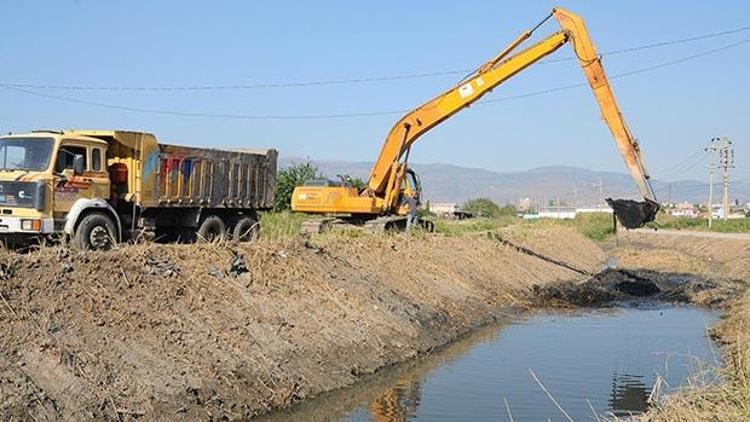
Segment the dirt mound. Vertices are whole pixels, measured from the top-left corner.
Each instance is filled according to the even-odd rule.
[[[107,253],[79,253],[53,247],[25,255],[0,252],[0,414],[5,419],[65,420],[98,419],[241,419],[289,405],[307,397],[354,383],[360,376],[429,351],[517,307],[529,306],[525,298],[533,284],[582,279],[578,274],[484,238],[454,238],[398,236],[367,236],[360,238],[329,238],[313,243],[301,240],[288,243],[262,242],[248,246],[182,245],[151,245],[126,247]],[[593,243],[574,233],[550,231],[528,237],[552,256],[575,257],[575,265],[596,272],[605,255]]]

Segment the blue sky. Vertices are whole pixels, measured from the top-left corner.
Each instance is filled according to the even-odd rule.
[[[29,2],[5,0],[0,6],[4,21],[0,29],[1,83],[121,86],[178,86],[280,83],[387,76],[472,68],[494,55],[513,38],[545,16],[557,2],[445,1],[382,2],[322,1],[111,2],[91,1]],[[747,103],[750,92],[745,76],[750,60],[750,43],[666,68],[612,81],[629,126],[642,143],[647,163],[656,177],[705,179],[705,169],[699,164],[683,172],[668,171],[703,147],[711,136],[728,135],[736,142],[737,178],[750,177],[750,125]],[[589,90],[581,88],[516,100],[477,105],[452,118],[418,141],[411,155],[414,162],[442,162],[501,171],[522,170],[545,165],[565,164],[600,170],[625,170]],[[192,145],[274,147],[287,156],[365,161],[375,159],[384,137],[399,115],[311,120],[245,120],[154,115],[66,102],[1,88],[0,127],[2,131],[78,127],[117,128],[151,131],[162,140]],[[403,80],[307,87],[209,91],[146,92],[30,89],[39,93],[136,108],[226,114],[259,115],[337,114],[410,109],[455,84],[456,74]],[[583,16],[601,52],[750,26],[750,1],[638,1],[567,1],[560,4]],[[656,65],[750,38],[750,31],[700,41],[605,57],[604,64],[610,75]],[[536,65],[488,95],[492,99],[583,82],[584,77],[574,61]],[[554,58],[570,57],[572,51],[564,46]],[[539,30],[543,34],[557,30],[553,21]]]

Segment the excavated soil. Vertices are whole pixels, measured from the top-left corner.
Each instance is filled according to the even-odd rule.
[[[107,253],[80,253],[61,248],[49,248],[23,255],[0,251],[0,356],[0,415],[5,419],[62,420],[110,419],[243,419],[289,405],[322,392],[353,384],[363,375],[428,352],[469,332],[472,328],[529,307],[528,295],[534,284],[585,280],[580,274],[483,237],[453,238],[406,236],[369,236],[283,243],[261,242],[250,245],[131,245]],[[596,244],[570,231],[556,230],[522,235],[523,244],[553,254],[586,271],[596,272],[606,256]]]
[[[654,302],[687,303],[699,306],[720,307],[739,297],[746,288],[746,283],[740,280],[730,280],[716,281],[703,278],[694,274],[661,272],[649,270],[606,269],[583,283],[572,282],[552,283],[534,286],[531,301],[537,307],[592,307],[619,306],[624,303],[649,301]]]

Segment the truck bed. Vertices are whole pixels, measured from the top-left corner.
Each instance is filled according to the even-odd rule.
[[[166,144],[159,144],[158,164],[154,170],[154,175],[143,182],[151,183],[157,207],[192,207],[270,209],[273,205],[276,177],[277,151],[272,149],[258,151],[254,150],[224,150],[200,148]]]

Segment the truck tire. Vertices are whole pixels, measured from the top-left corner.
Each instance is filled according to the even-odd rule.
[[[115,224],[109,216],[98,212],[89,214],[83,217],[76,229],[72,241],[73,245],[84,250],[108,250],[113,248],[116,242],[116,228]]]
[[[226,226],[219,216],[212,215],[205,218],[201,224],[197,232],[198,240],[204,242],[211,242],[225,240],[227,233]]]
[[[258,221],[254,218],[250,217],[241,217],[237,222],[234,227],[233,232],[233,239],[238,242],[249,242],[257,239],[259,231],[259,225]]]

